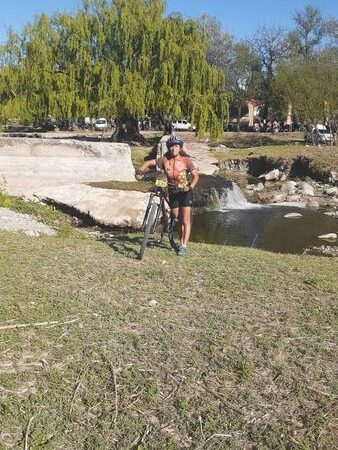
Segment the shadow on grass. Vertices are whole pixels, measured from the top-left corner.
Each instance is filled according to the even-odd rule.
[[[143,238],[143,234],[144,233],[140,232],[132,236],[129,234],[121,232],[115,232],[115,234],[112,230],[109,232],[103,232],[97,235],[96,239],[101,242],[106,244],[114,251],[126,257],[134,259],[139,259],[139,253],[141,245]],[[167,244],[165,240],[161,241],[160,235],[156,234],[155,235],[151,235],[147,244],[147,249],[161,248],[170,251],[171,249],[169,243]]]
[[[143,234],[141,231],[137,232],[133,229],[127,228],[121,231],[121,228],[98,225],[92,217],[88,214],[82,213],[75,208],[64,204],[57,203],[51,200],[45,200],[44,203],[51,206],[69,216],[69,222],[77,228],[85,230],[97,240],[106,244],[114,251],[124,256],[134,259],[138,259],[140,248],[143,238]],[[162,241],[160,238],[161,235],[159,231],[151,235],[147,244],[147,248],[156,248],[171,249],[171,248],[165,237]]]

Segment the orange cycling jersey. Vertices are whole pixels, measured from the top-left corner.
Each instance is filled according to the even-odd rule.
[[[178,155],[177,157],[167,158],[165,155],[157,160],[157,164],[160,169],[163,170],[167,178],[169,184],[173,184],[176,186],[183,188],[188,185],[187,174],[191,172],[196,169],[190,157]]]

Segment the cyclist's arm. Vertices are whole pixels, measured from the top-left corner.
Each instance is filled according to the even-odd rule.
[[[199,180],[199,175],[196,169],[194,169],[191,173],[191,177],[192,177],[190,185],[190,189],[193,190],[197,184]]]
[[[136,179],[139,180],[143,177],[144,173],[151,167],[156,166],[157,162],[156,158],[152,160],[149,160],[144,162],[140,168],[136,171],[135,176]]]

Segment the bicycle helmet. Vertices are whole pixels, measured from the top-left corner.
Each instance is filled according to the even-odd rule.
[[[166,142],[167,147],[169,150],[172,146],[177,144],[180,145],[181,148],[183,148],[184,142],[185,141],[181,138],[177,136],[170,136]]]

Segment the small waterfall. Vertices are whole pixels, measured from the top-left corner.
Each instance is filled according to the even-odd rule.
[[[232,182],[229,186],[224,188],[219,192],[215,188],[211,188],[211,194],[210,198],[213,209],[220,211],[224,210],[233,209],[247,209],[257,205],[253,205],[247,201],[244,195],[241,190],[237,184]]]

